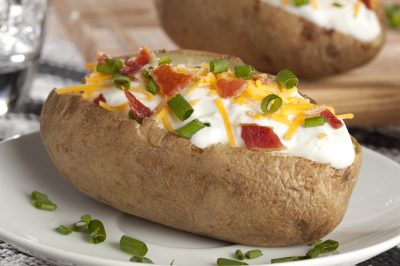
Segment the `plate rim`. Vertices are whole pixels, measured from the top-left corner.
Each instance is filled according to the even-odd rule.
[[[33,254],[44,255],[43,259],[47,261],[47,259],[53,260],[53,259],[62,263],[80,264],[101,265],[119,265],[123,266],[134,265],[143,265],[143,264],[104,258],[98,258],[93,256],[81,254],[46,245],[41,243],[33,242],[16,234],[5,231],[3,228],[0,228],[0,239],[14,246],[19,250],[26,252],[30,255],[37,257]],[[400,232],[398,235],[378,243],[363,248],[348,252],[330,255],[309,260],[307,260],[307,265],[314,266],[320,265],[325,262],[330,261],[337,263],[343,263],[351,261],[364,260],[366,254],[371,254],[367,260],[400,244]],[[368,147],[362,146],[362,152],[364,157],[367,154],[392,165],[400,171],[400,164],[392,159]],[[37,138],[41,139],[40,132],[36,131],[25,135],[17,135],[6,139],[0,142],[0,150],[7,143],[21,141],[28,138]],[[279,263],[275,264],[284,266],[289,265],[304,265],[304,261],[294,261],[296,262]],[[266,266],[272,264],[268,263],[266,264],[257,264],[257,266]],[[155,266],[166,266],[162,264],[152,264]]]

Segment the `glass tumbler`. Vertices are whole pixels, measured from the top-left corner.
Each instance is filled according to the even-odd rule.
[[[47,0],[0,0],[0,115],[10,112],[23,112],[29,97],[29,89],[36,71],[38,61],[44,37],[44,27],[47,8],[48,4]]]

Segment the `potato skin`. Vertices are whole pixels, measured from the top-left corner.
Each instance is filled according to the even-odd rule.
[[[177,44],[184,48],[196,49],[231,54],[239,57],[261,71],[274,74],[285,68],[289,68],[300,77],[308,79],[315,79],[339,73],[356,67],[368,62],[377,54],[384,42],[385,28],[383,21],[384,15],[381,6],[378,11],[382,24],[382,34],[372,42],[362,42],[354,39],[350,36],[331,30],[324,29],[313,23],[259,0],[243,0],[239,1],[225,0],[198,0],[194,1],[178,0],[155,0],[161,24],[166,31]]]
[[[223,240],[250,245],[265,246],[286,246],[310,242],[322,238],[337,226],[344,215],[360,169],[361,157],[361,146],[354,140],[357,156],[352,166],[340,170],[302,158],[285,156],[263,150],[251,150],[244,148],[231,148],[225,145],[218,145],[203,149],[197,148],[188,141],[158,127],[153,120],[145,119],[142,125],[100,107],[76,95],[58,95],[53,91],[49,96],[42,111],[41,120],[41,134],[44,145],[52,160],[63,176],[82,192],[121,211],[178,229]],[[185,51],[167,54],[178,59],[181,53],[195,62],[202,56],[192,51]]]

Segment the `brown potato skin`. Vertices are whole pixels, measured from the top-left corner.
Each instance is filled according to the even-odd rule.
[[[142,125],[112,112],[107,111],[91,102],[73,94],[59,95],[53,91],[49,96],[42,111],[41,120],[41,134],[43,142],[52,160],[63,176],[82,192],[121,211],[178,229],[223,240],[250,245],[265,246],[286,246],[310,242],[322,238],[336,227],[344,215],[360,169],[361,157],[361,146],[354,140],[357,155],[355,161],[350,167],[340,170],[304,158],[285,156],[263,150],[252,150],[218,145],[203,149],[197,148],[188,141],[158,127],[153,120],[145,119]],[[197,59],[193,51],[178,52]]]
[[[300,77],[307,79],[315,79],[339,73],[356,67],[366,63],[374,58],[384,43],[385,29],[383,21],[384,15],[380,6],[378,12],[381,19],[382,34],[372,42],[363,42],[353,39],[351,36],[339,33],[333,30],[326,30],[311,22],[268,4],[259,0],[242,0],[238,1],[226,0],[198,0],[194,1],[180,0],[155,0],[161,24],[166,31],[177,44],[184,48],[196,49],[231,54],[239,57],[261,71],[274,74],[285,68],[289,68]]]

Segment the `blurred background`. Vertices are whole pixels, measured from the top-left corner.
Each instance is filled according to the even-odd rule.
[[[158,18],[154,3],[150,0],[56,0],[52,1],[40,0],[0,0],[0,57],[0,141],[18,134],[24,134],[39,130],[39,118],[42,105],[50,91],[56,87],[63,87],[80,82],[87,73],[83,65],[87,62],[94,62],[97,50],[112,55],[134,54],[144,44],[153,50],[164,49],[176,49],[180,48],[163,29]],[[375,59],[366,65],[336,76],[310,81],[300,81],[300,90],[316,100],[336,107],[337,113],[355,113],[355,119],[347,120],[351,132],[362,144],[372,148],[400,162],[400,1],[392,0],[383,0],[391,25],[387,22],[388,31],[385,44]],[[0,241],[0,253],[6,254],[11,262],[17,257],[36,263],[31,265],[42,265],[36,259],[26,256],[4,243]],[[395,264],[400,262],[400,251],[390,250],[382,261],[390,261],[394,256],[398,256]],[[12,23],[15,27],[4,27],[8,23]],[[12,48],[8,47],[9,42],[15,44]],[[26,4],[27,11],[20,9]],[[372,264],[376,265],[396,265],[394,264]]]

